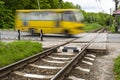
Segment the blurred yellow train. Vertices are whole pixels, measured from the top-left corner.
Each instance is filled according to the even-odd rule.
[[[38,10],[16,10],[15,27],[16,30],[27,31],[28,31],[32,34],[36,33],[40,33],[41,29],[42,30],[44,34],[64,34],[68,36],[69,35],[79,34],[79,33],[83,32],[82,27],[83,29],[84,25],[82,22],[84,18],[81,12],[79,11],[81,10],[75,9],[40,9]]]

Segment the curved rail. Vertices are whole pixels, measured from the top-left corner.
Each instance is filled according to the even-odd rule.
[[[85,56],[87,48],[91,43],[93,43],[94,40],[97,36],[99,34],[97,34],[94,39],[91,40],[87,45],[83,47],[83,48],[71,61],[63,68],[50,80],[63,80],[67,77],[69,72],[73,69],[78,62],[79,61],[81,61],[84,56]]]
[[[54,47],[46,50],[42,52],[37,54],[24,59],[9,65],[4,67],[0,68],[0,77],[2,77],[10,73],[11,72],[16,70],[32,62],[36,61],[36,60],[46,56],[47,55],[51,54],[51,53],[56,51],[58,47],[62,46],[71,42],[74,40],[76,39],[74,39],[72,40],[67,42],[60,45]]]
[[[65,43],[54,47],[46,50],[42,52],[32,56],[24,59],[12,64],[2,68],[0,68],[0,77],[2,77],[8,74],[13,71],[15,71],[15,70],[20,68],[26,65],[39,59],[46,56],[47,55],[51,54],[51,53],[56,51],[58,47],[62,46],[71,42],[75,40],[75,39],[72,40]],[[82,59],[85,54],[86,50],[86,49],[93,41],[97,36],[96,34],[96,37],[87,44],[89,45],[84,46],[84,48],[69,62],[71,63],[69,63],[56,74],[51,80],[63,80],[68,74],[71,70],[78,62],[79,61]]]

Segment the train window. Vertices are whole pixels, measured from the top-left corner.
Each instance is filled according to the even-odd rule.
[[[18,18],[22,20],[28,20],[29,16],[28,17],[28,13],[18,13]]]
[[[63,13],[63,20],[66,21],[75,21],[74,13],[70,11],[67,11]]]
[[[18,18],[22,20],[56,20],[58,18],[58,14],[53,12],[32,12],[28,13],[18,13]]]
[[[82,22],[84,19],[83,15],[82,14],[82,13],[76,11],[75,13],[74,11],[75,17],[77,22]]]
[[[31,12],[31,15],[30,20],[56,20],[56,18],[57,14],[53,12]]]

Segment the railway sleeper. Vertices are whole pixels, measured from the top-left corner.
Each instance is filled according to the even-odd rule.
[[[59,48],[58,47],[58,52],[68,52],[77,53],[81,51],[81,48],[77,47],[67,47],[69,46],[65,47],[67,46],[63,46]]]
[[[75,80],[85,80],[89,79],[89,75],[91,70],[91,66],[92,67],[96,57],[96,54],[89,54],[87,53],[82,60],[83,61],[78,62],[78,63],[75,68],[71,71],[67,79],[65,80],[72,80],[70,79]]]
[[[25,73],[17,71],[13,72],[13,74],[23,77],[36,79],[49,79],[53,77],[53,75],[43,75],[33,74]]]

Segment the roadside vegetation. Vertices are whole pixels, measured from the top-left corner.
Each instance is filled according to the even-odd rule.
[[[24,41],[16,41],[14,42],[7,43],[1,42],[0,43],[0,67],[2,67],[17,61],[32,55],[37,54],[37,53],[42,51],[42,44],[38,43],[38,42]]]
[[[113,24],[113,27],[111,27],[109,28],[110,25],[112,25],[112,21],[109,21],[113,19],[114,18],[109,15],[109,14],[98,12],[100,13],[94,13],[90,12],[88,13],[84,11],[81,12],[83,13],[85,20],[84,19],[85,22],[84,23],[86,24],[84,30],[88,32],[92,30],[96,30],[95,29],[103,27],[103,28],[107,28],[107,29],[111,31],[109,32],[113,32],[114,30],[114,28],[113,29],[114,26]]]
[[[100,25],[101,24],[95,23],[90,23],[92,24],[88,23],[85,23],[85,27],[83,29],[85,32],[89,32],[99,28],[100,28],[104,27]]]
[[[113,24],[112,26],[108,26],[108,28],[107,28],[111,33],[115,33],[115,26]]]
[[[115,74],[115,80],[120,80],[120,55],[119,57],[115,59],[114,69],[113,70]]]

